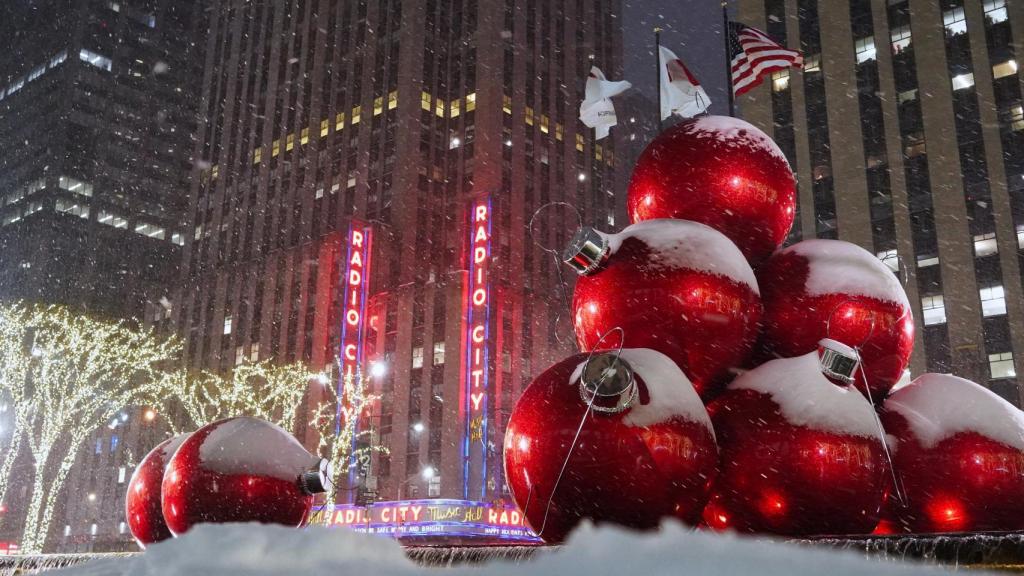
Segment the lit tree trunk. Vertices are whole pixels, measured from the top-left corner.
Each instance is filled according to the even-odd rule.
[[[5,501],[6,496],[10,481],[10,475],[19,452],[23,435],[21,425],[16,425],[12,431],[12,438],[7,454],[0,465],[0,504]]]
[[[26,554],[38,554],[42,552],[42,542],[37,542],[36,537],[40,520],[40,515],[46,491],[46,485],[43,477],[49,455],[49,449],[33,453],[36,465],[31,499],[26,514],[26,519],[20,551]]]

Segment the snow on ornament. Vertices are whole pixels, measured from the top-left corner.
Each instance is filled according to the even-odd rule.
[[[761,312],[758,283],[751,268],[734,244],[722,234],[703,224],[680,220],[653,220],[631,225],[618,234],[604,234],[590,228],[580,230],[562,256],[564,260],[581,274],[576,283],[572,305],[575,334],[580,350],[588,351],[597,346],[601,336],[616,328],[624,330],[624,346],[654,349],[668,356],[679,365],[701,395],[705,397],[730,376],[731,370],[746,361],[755,344]]]
[[[168,526],[174,535],[180,535],[198,523],[252,522],[273,523],[297,527],[305,524],[311,510],[314,494],[326,492],[331,476],[328,462],[311,454],[287,431],[271,423],[252,417],[236,417],[218,421],[202,427],[184,441],[168,465],[162,484],[162,509]]]
[[[882,421],[892,440],[895,473],[905,499],[891,502],[892,530],[919,532],[1004,531],[1024,529],[1024,424],[1024,413],[985,387],[952,374],[923,374],[908,385],[897,390],[883,403]]]
[[[799,242],[778,252],[756,270],[764,307],[761,353],[767,358],[799,356],[815,350],[822,339],[827,338],[857,349],[861,364],[856,376],[856,386],[866,391],[865,380],[870,384],[871,399],[879,403],[899,379],[908,365],[914,342],[914,322],[908,299],[898,279],[888,267],[869,252],[853,244],[839,240],[816,239]]]
[[[799,357],[770,361],[737,377],[720,397],[708,405],[720,446],[720,471],[703,517],[710,528],[795,536],[823,534],[867,534],[876,526],[891,480],[875,414],[869,402],[856,389],[836,385],[823,375],[816,351]]]
[[[627,210],[633,223],[652,219],[675,218],[704,223],[723,233],[734,242],[753,265],[762,261],[783,243],[794,221],[796,205],[796,184],[788,162],[778,146],[762,131],[741,119],[719,116],[706,116],[685,120],[660,133],[644,150],[634,168],[627,196]]]
[[[165,521],[162,510],[161,497],[161,487],[165,470],[167,465],[182,443],[190,436],[186,433],[165,440],[152,449],[142,460],[135,469],[128,484],[125,505],[125,515],[129,529],[140,547],[144,548],[148,545],[170,538],[172,534]]]
[[[514,499],[533,530],[547,542],[561,542],[584,518],[640,529],[656,528],[664,517],[674,517],[691,523],[699,519],[716,469],[717,451],[714,434],[704,406],[686,377],[668,357],[649,349],[623,349],[618,357],[615,351],[573,355],[549,368],[529,385],[514,407],[505,436],[504,453],[505,474]]]

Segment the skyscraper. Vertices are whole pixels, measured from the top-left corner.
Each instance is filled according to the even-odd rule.
[[[194,114],[189,98],[195,74],[193,45],[189,42],[193,17],[193,0],[159,0],[63,2],[13,2],[4,4],[4,39],[10,47],[0,59],[0,232],[0,300],[22,299],[69,304],[105,314],[140,317],[146,312],[157,315],[176,282],[185,208]]]
[[[380,400],[363,425],[390,454],[375,456],[365,482],[385,499],[439,496],[487,501],[504,495],[500,439],[515,399],[533,375],[575,349],[565,293],[571,295],[571,280],[551,251],[560,250],[580,222],[608,229],[622,222],[615,209],[615,145],[610,139],[597,142],[576,117],[590,65],[621,75],[620,1],[464,0],[441,2],[291,0],[257,3],[221,0],[210,7],[195,173],[183,279],[176,321],[186,339],[190,366],[222,369],[254,360],[301,361],[330,370],[341,357],[340,371],[369,374]],[[316,445],[313,430],[299,430],[308,446]],[[319,402],[324,390],[310,389],[309,405]]]
[[[779,42],[804,52],[805,69],[775,73],[771,80],[738,100],[743,116],[775,137],[798,175],[800,212],[792,238],[836,238],[851,241],[875,253],[904,279],[918,325],[912,372],[951,372],[986,385],[1020,406],[1019,374],[1024,370],[1024,297],[1022,293],[1022,249],[1024,245],[1024,111],[1016,55],[1024,29],[1024,6],[1004,0],[846,0],[825,3],[814,0],[739,0],[737,19],[767,32]]]

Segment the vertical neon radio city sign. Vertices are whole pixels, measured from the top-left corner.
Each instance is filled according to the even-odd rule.
[[[366,312],[370,267],[372,230],[367,224],[353,220],[348,233],[344,274],[341,279],[341,287],[343,296],[340,359],[341,372],[338,384],[338,397],[342,399],[345,377],[354,376],[361,370],[364,359],[364,319]]]
[[[470,214],[469,273],[466,289],[465,311],[466,325],[463,346],[465,353],[462,397],[465,426],[463,441],[463,459],[464,497],[469,498],[472,490],[478,487],[480,499],[486,500],[488,452],[487,448],[489,341],[490,302],[489,269],[491,250],[491,205],[489,197],[475,201],[472,205]]]

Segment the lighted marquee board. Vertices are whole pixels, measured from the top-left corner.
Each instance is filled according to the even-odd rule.
[[[463,345],[464,355],[464,372],[462,384],[462,407],[465,425],[463,440],[463,498],[479,497],[486,500],[488,455],[487,444],[488,437],[489,343],[490,303],[489,267],[491,252],[491,201],[487,197],[474,201],[470,208],[468,281],[466,287],[465,309],[466,327]]]
[[[327,509],[315,509],[310,520],[310,525],[342,526],[358,531],[404,538],[422,537],[449,538],[473,538],[489,540],[513,540],[519,542],[541,542],[525,524],[524,518],[513,504],[444,499],[423,499],[390,502],[379,502],[366,507],[347,504],[339,504]]]

